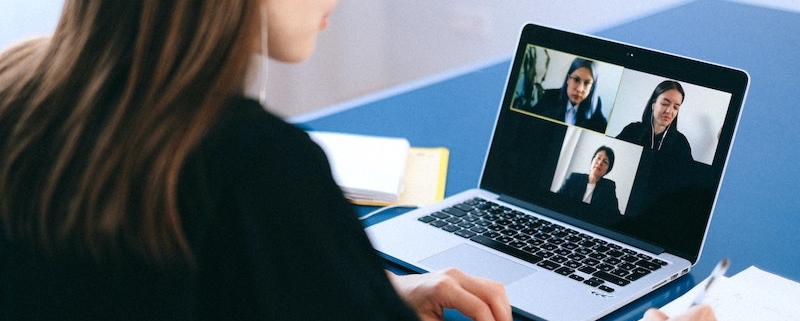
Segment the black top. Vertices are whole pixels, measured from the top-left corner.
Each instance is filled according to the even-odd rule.
[[[622,140],[642,146],[648,149],[652,149],[658,151],[660,155],[664,155],[678,161],[687,163],[693,160],[691,152],[691,148],[687,138],[681,133],[675,129],[668,130],[661,134],[657,135],[653,135],[653,131],[650,125],[647,125],[641,122],[634,122],[625,127],[616,138]]]
[[[195,271],[183,268],[157,268],[130,255],[123,257],[120,263],[98,263],[68,255],[47,257],[23,244],[10,244],[0,236],[0,319],[7,320],[415,320],[415,316],[395,293],[351,206],[347,203],[332,178],[326,156],[303,131],[266,112],[256,101],[235,98],[207,138],[188,159],[181,177],[179,199],[184,229],[197,257],[199,266]]]
[[[540,100],[532,107],[530,111],[541,116],[561,121],[565,121],[567,101],[567,97],[561,95],[561,88],[555,89],[547,89]],[[582,102],[576,116],[575,125],[584,128],[602,133],[606,133],[607,121],[605,117],[602,113],[602,103],[598,97],[596,109],[592,112],[590,117],[587,117],[585,109],[589,108],[589,101]]]
[[[608,213],[614,213],[619,214],[619,210],[618,199],[616,195],[616,185],[614,181],[602,177],[596,184],[591,199],[590,204]],[[588,174],[576,173],[571,173],[557,193],[566,195],[574,199],[581,200],[586,192],[589,176]]]

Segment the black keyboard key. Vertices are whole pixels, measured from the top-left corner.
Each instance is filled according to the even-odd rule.
[[[438,221],[433,221],[429,224],[435,227],[442,227],[448,225],[448,223],[447,222],[436,220]]]
[[[493,231],[490,231],[483,234],[483,235],[489,238],[491,238],[493,239],[498,237],[502,235],[501,234],[497,232]]]
[[[502,234],[508,236],[514,237],[517,233],[516,231],[512,230],[504,229],[506,230],[498,231]]]
[[[630,281],[624,279],[603,271],[598,271],[593,274],[593,277],[594,276],[611,283],[620,286],[624,286],[630,283]]]
[[[568,276],[570,278],[577,281],[583,281],[585,280],[584,277],[574,274],[572,274]]]
[[[588,257],[599,261],[606,259],[608,257],[604,254],[600,253],[592,253],[588,254]]]
[[[629,263],[633,263],[639,260],[639,259],[636,255],[632,255],[629,254],[622,256],[620,259],[624,261]]]
[[[459,230],[462,229],[457,226],[453,225],[447,225],[441,228],[444,230],[450,232],[454,232]]]
[[[571,275],[575,270],[567,267],[559,267],[561,268],[557,268],[554,272],[555,272],[562,275],[567,276]]]
[[[536,255],[545,258],[549,258],[554,256],[555,254],[551,252],[543,250],[542,250],[538,252],[537,251]]]
[[[517,240],[515,240],[508,243],[508,245],[509,245],[516,248],[522,248],[526,246],[527,244],[527,243]]]
[[[570,234],[564,231],[558,231],[553,233],[553,236],[559,238],[564,238],[568,236]]]
[[[575,253],[573,253],[566,256],[571,260],[578,261],[583,261],[585,258],[585,256]]]
[[[584,281],[582,283],[595,287],[605,282],[603,280],[593,277]]]
[[[457,231],[453,234],[466,238],[470,238],[473,237],[477,235],[478,234],[474,232],[469,230],[462,229],[462,230]]]
[[[436,212],[429,215],[437,218],[440,219],[445,219],[451,216],[447,214],[442,212]]]
[[[574,243],[564,243],[566,244],[562,244],[561,246],[566,249],[573,250],[580,248],[580,247],[578,244]]]
[[[515,237],[518,240],[523,241],[527,241],[531,239],[532,238],[528,235],[522,234],[516,234]]]
[[[630,274],[630,272],[626,270],[622,269],[615,269],[609,272],[609,273],[616,276],[620,277],[624,277]]]
[[[632,271],[630,275],[626,276],[625,277],[626,280],[634,281],[639,279],[640,278],[645,276],[651,272],[650,270],[643,268],[637,268]]]
[[[565,266],[569,267],[573,269],[577,269],[584,265],[583,264],[577,261],[569,261],[565,263],[564,262],[564,267]]]
[[[493,224],[487,227],[490,230],[497,232],[505,230],[505,227],[499,225]]]
[[[558,247],[558,246],[554,244],[550,243],[549,243],[541,245],[541,248],[548,251],[553,251],[559,248]]]
[[[578,269],[578,271],[579,271],[590,275],[597,271],[597,269],[593,267],[589,266],[583,266]]]
[[[451,207],[449,208],[443,209],[442,212],[444,212],[453,216],[460,217],[464,216],[468,213],[466,212],[453,207]]]
[[[611,249],[613,250],[611,250],[606,252],[606,254],[613,257],[618,258],[624,255],[624,253],[620,251]]]
[[[562,256],[567,256],[573,253],[571,251],[566,249],[561,248],[553,251],[555,253]]]
[[[477,235],[473,237],[472,236],[471,240],[491,248],[534,264],[539,262],[543,260],[543,258],[539,256],[534,255],[521,250],[502,243],[482,235]]]
[[[475,226],[471,228],[470,229],[470,230],[479,234],[482,234],[487,232],[489,230],[484,227],[480,226]]]
[[[597,260],[592,258],[587,258],[583,260],[582,259],[582,263],[590,266],[595,266],[601,263]]]
[[[546,260],[539,262],[537,265],[546,269],[550,270],[554,270],[560,267],[560,264],[554,262],[549,260]]]
[[[420,217],[418,220],[424,223],[429,223],[437,219],[431,216],[422,216],[424,217]]]
[[[609,293],[611,293],[615,291],[614,289],[605,285],[599,285],[598,288],[599,289]]]
[[[610,248],[604,245],[597,245],[592,248],[597,252],[602,253],[604,253],[610,250]]]
[[[653,271],[659,269],[662,265],[657,263],[643,260],[639,260],[641,261],[636,262],[636,265],[650,270]]]

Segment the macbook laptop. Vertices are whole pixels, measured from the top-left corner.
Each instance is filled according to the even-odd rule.
[[[503,282],[515,312],[536,320],[595,320],[687,273],[699,259],[750,80],[746,72],[736,69],[586,35],[530,24],[524,27],[512,62],[478,187],[448,197],[433,205],[420,208],[365,228],[374,246],[383,257],[419,272],[457,267],[471,274]]]

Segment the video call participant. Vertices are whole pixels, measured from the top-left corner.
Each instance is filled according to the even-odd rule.
[[[689,143],[687,139],[678,129],[678,114],[685,97],[685,93],[681,85],[677,81],[666,80],[656,86],[644,108],[641,122],[634,122],[625,127],[616,138],[642,146],[648,149],[659,151],[657,154],[669,155],[674,161],[688,162],[693,160]]]
[[[539,115],[598,132],[604,133],[608,123],[602,112],[602,102],[596,91],[599,76],[595,62],[580,58],[575,58],[568,69],[562,86],[558,88],[545,90],[543,97],[529,110]]]
[[[591,162],[590,170],[588,174],[578,173],[571,173],[557,193],[565,195],[580,200],[597,208],[606,213],[614,213],[619,214],[619,210],[618,199],[616,195],[616,182],[603,177],[613,169],[615,156],[613,150],[606,146],[601,146],[595,152]]]

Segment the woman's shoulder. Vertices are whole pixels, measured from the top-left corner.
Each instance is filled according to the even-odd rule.
[[[588,181],[588,179],[589,175],[585,173],[572,172],[567,179],[569,181],[575,182],[584,181]]]
[[[309,166],[308,162],[319,161],[324,155],[320,148],[310,138],[307,133],[298,127],[288,123],[263,108],[261,104],[256,101],[241,97],[230,99],[215,124],[198,147],[198,150],[207,162],[211,162],[218,168],[227,168],[226,171],[240,172],[266,167],[262,164],[271,164],[270,169],[278,169],[284,167]],[[236,173],[227,173],[232,175]]]
[[[616,137],[616,138],[629,141],[637,137],[644,131],[646,127],[640,122],[632,122],[625,126],[621,131]]]
[[[278,145],[310,144],[312,142],[306,132],[294,125],[288,123],[279,117],[269,112],[257,101],[242,97],[234,97],[229,100],[211,134],[227,140],[232,144],[255,144],[259,146]]]
[[[644,126],[642,122],[633,122],[631,123],[630,123],[623,128],[623,131],[628,130],[636,130],[644,128]]]
[[[616,182],[612,180],[604,177],[600,179],[599,184],[602,184],[614,189],[616,188]]]

